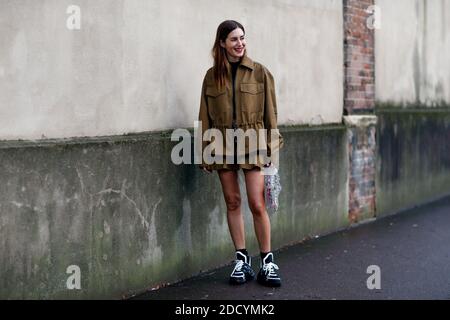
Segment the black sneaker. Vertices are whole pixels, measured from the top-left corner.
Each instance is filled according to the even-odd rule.
[[[281,286],[281,280],[277,272],[280,268],[274,263],[273,262],[273,255],[270,251],[262,260],[262,266],[258,274],[257,279],[258,283],[259,283],[266,286],[273,287],[277,287]]]
[[[238,251],[237,250],[236,255],[235,266],[230,276],[229,280],[230,284],[242,284],[246,282],[254,279],[255,273],[251,267],[251,257],[244,254]]]

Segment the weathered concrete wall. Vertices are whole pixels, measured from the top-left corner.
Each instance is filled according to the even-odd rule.
[[[173,144],[167,134],[148,134],[83,141],[37,143],[1,143],[0,151],[0,298],[119,298],[165,282],[181,279],[232,260],[234,252],[226,221],[226,209],[217,173],[207,175],[193,165],[173,165],[169,160]],[[280,157],[280,168],[283,190],[280,196],[280,210],[272,218],[273,248],[347,226],[347,160],[346,129],[342,126],[324,128],[290,128],[282,131],[287,143]],[[252,254],[258,254],[251,215],[249,211],[242,176],[240,178],[249,248]],[[81,268],[81,290],[68,290],[66,268],[75,264]]]
[[[283,0],[263,5],[258,1],[184,1],[104,0],[94,1],[44,0],[37,2],[22,0],[3,0],[0,12],[0,125],[0,298],[117,298],[169,281],[181,279],[226,262],[233,258],[233,249],[226,221],[226,211],[218,176],[206,175],[195,166],[176,166],[169,160],[173,145],[168,136],[172,128],[192,127],[198,113],[200,89],[203,76],[212,63],[210,51],[218,24],[227,18],[242,21],[246,29],[248,56],[267,66],[275,76],[280,124],[325,124],[341,122],[343,94],[342,1]],[[320,127],[289,127],[282,131],[287,143],[281,158],[283,188],[280,212],[272,218],[272,236],[274,248],[318,234],[334,231],[348,224],[347,138],[344,126],[326,126]],[[77,4],[81,10],[81,30],[69,30],[66,25],[68,5]],[[81,290],[67,290],[67,269],[70,265],[79,265],[81,272]],[[248,246],[252,253],[258,253],[250,211],[244,201]],[[138,133],[130,136],[119,136],[124,133]]]
[[[396,104],[409,105],[416,108],[419,104],[423,106],[433,106],[445,104],[450,104],[450,40],[450,3],[446,0],[400,0],[396,1],[384,0],[376,0],[376,5],[380,7],[381,13],[381,29],[376,30],[375,45],[376,59],[376,98],[378,102],[387,102],[386,106],[392,107]]]
[[[450,59],[450,2],[443,0],[402,0],[396,1],[376,0],[376,5],[380,6],[381,20],[381,29],[377,29],[375,38],[376,112],[379,118],[377,130],[378,155],[376,188],[377,202],[377,215],[385,215],[450,193]]]
[[[203,76],[212,63],[210,52],[218,23],[231,18],[242,22],[247,32],[247,44],[249,56],[267,66],[274,74],[279,103],[279,122],[292,124],[307,123],[340,123],[342,111],[342,1],[286,0],[262,4],[254,0],[210,1],[206,0],[192,1],[175,0],[163,1],[128,0],[78,0],[45,0],[39,1],[1,0],[0,16],[0,82],[0,139],[32,139],[109,135],[184,127],[191,127],[198,114],[199,98]],[[68,5],[77,4],[81,10],[81,30],[69,30],[66,26]]]
[[[378,143],[378,156],[376,190],[377,198],[377,215],[384,215],[431,200],[444,195],[450,194],[450,112],[445,109],[431,111],[424,109],[412,110],[401,110],[388,108],[386,109],[377,109],[378,121],[377,137]]]

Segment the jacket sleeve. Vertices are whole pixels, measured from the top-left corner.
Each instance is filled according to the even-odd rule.
[[[264,91],[265,95],[264,116],[264,125],[267,130],[267,155],[271,156],[272,151],[279,151],[284,145],[284,140],[278,130],[277,125],[277,104],[276,99],[274,79],[272,75],[269,70],[264,67]],[[272,146],[271,135],[278,138],[278,145],[275,140]],[[271,132],[272,128],[275,131]]]
[[[206,75],[202,85],[200,104],[199,114],[198,119],[201,123],[202,135],[197,138],[201,141],[197,141],[201,146],[201,150],[199,150],[201,159],[200,169],[201,168],[205,167],[206,169],[210,169],[210,165],[206,164],[203,158],[203,152],[205,148],[209,143],[209,141],[203,141],[203,136],[206,130],[210,128],[211,126],[211,120],[208,113],[208,109],[206,97]]]

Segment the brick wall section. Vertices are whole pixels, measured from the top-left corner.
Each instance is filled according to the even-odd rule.
[[[375,217],[376,207],[375,176],[376,146],[375,134],[376,132],[376,125],[373,123],[369,125],[365,124],[354,126],[348,128],[349,160],[349,218],[351,222],[357,222],[365,219]]]
[[[372,13],[366,11],[370,5],[374,5],[374,0],[343,0],[344,22],[344,106],[344,120],[347,125],[349,158],[349,221],[355,222],[376,216],[375,168],[376,162],[376,117],[374,113],[375,100],[374,45],[374,29],[368,28],[367,23],[369,17]]]
[[[344,94],[344,110],[345,114],[366,114],[374,110],[375,87],[374,82],[374,30],[367,27],[367,20],[371,13],[365,11],[367,8],[374,4],[374,0],[343,0],[344,24],[344,83],[345,87]]]

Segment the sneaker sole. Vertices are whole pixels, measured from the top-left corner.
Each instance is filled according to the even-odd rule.
[[[258,278],[257,281],[260,284],[267,287],[280,287],[281,285],[281,281],[279,282],[267,282],[262,280]]]
[[[229,279],[229,283],[232,285],[239,285],[244,284],[253,280],[254,280],[255,277],[251,275],[246,275],[245,278],[245,280],[236,280],[236,278],[231,278]]]

